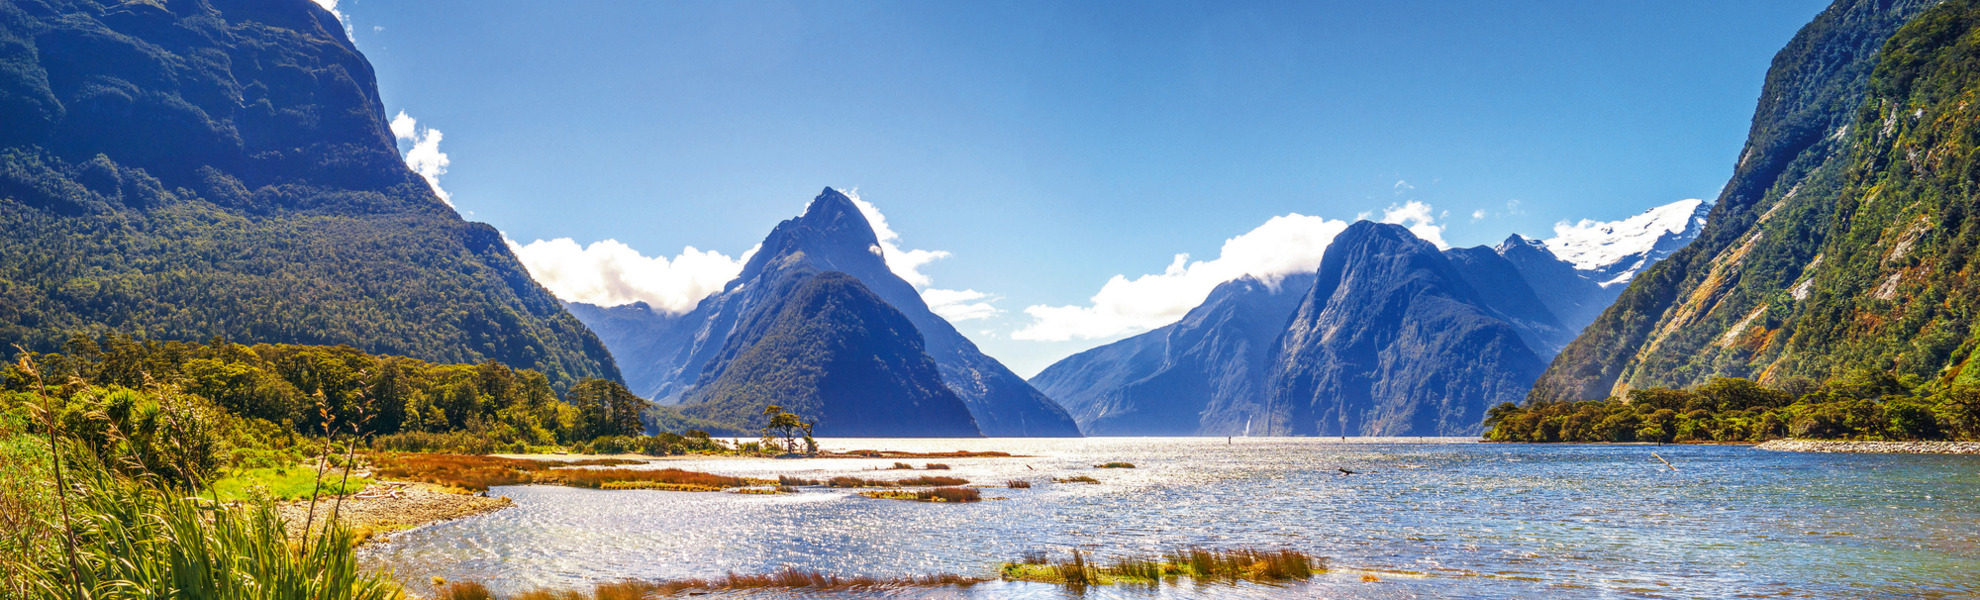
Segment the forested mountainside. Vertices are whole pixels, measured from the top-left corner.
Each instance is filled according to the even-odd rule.
[[[166,3],[95,0],[13,0],[0,4],[0,231],[0,344],[52,351],[71,336],[113,333],[148,339],[204,340],[217,335],[248,343],[347,344],[370,353],[404,355],[444,364],[488,360],[544,373],[559,389],[583,377],[620,377],[607,348],[528,275],[491,226],[464,221],[400,160],[370,68],[333,16],[309,0],[185,0]]]
[[[739,425],[741,431],[758,431],[766,424],[765,408],[772,404],[816,422],[813,435],[831,437],[976,437],[981,435],[965,403],[946,386],[934,361],[923,350],[921,335],[909,320],[848,274],[829,272],[813,274],[796,273],[778,284],[794,286],[794,290],[773,298],[749,335],[732,336],[724,353],[732,355],[714,380],[696,387],[682,403],[681,412],[691,417]]]
[[[1699,240],[1637,277],[1614,304],[1555,360],[1530,395],[1535,400],[1597,399],[1647,387],[1687,387],[1720,376],[1750,377],[1769,384],[1794,377],[1827,378],[1853,368],[1892,370],[1927,379],[1956,377],[1975,346],[1969,324],[1974,295],[1969,284],[1972,190],[1969,96],[1973,91],[1972,2],[1839,0],[1807,26],[1777,55],[1762,91],[1746,147]]]
[[[871,226],[851,199],[828,187],[812,201],[802,216],[779,223],[737,277],[720,292],[703,299],[694,310],[678,316],[621,307],[576,309],[578,314],[603,331],[632,381],[642,382],[633,391],[667,404],[693,397],[697,388],[718,382],[743,349],[750,348],[774,319],[764,306],[782,305],[785,296],[797,288],[794,275],[836,271],[855,277],[868,291],[908,318],[920,335],[924,352],[935,361],[945,385],[964,401],[982,434],[993,436],[1078,436],[1078,427],[1062,407],[991,357],[984,355],[946,320],[929,310],[917,291],[888,268]]]

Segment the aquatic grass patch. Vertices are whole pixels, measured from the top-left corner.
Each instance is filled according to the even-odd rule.
[[[1090,476],[1080,475],[1061,478],[1053,478],[1054,483],[1074,483],[1097,484],[1101,481]]]
[[[924,470],[949,470],[951,469],[950,465],[943,463],[928,463],[924,465]]]
[[[889,490],[862,492],[861,495],[873,498],[933,502],[960,503],[977,502],[981,500],[980,492],[974,488],[951,487],[940,487],[926,490]]]
[[[835,476],[826,481],[825,485],[838,488],[881,488],[904,487],[945,486],[956,486],[969,484],[968,480],[962,478],[941,476],[922,476],[898,480],[867,479],[851,476]]]
[[[1050,561],[1042,553],[1028,552],[1017,561],[1004,563],[1000,569],[1003,579],[1057,584],[1072,587],[1126,583],[1157,584],[1174,579],[1189,579],[1201,582],[1233,581],[1278,582],[1310,579],[1316,573],[1326,571],[1326,560],[1291,549],[1269,550],[1250,549],[1218,550],[1191,548],[1154,556],[1125,555],[1106,562],[1090,560],[1082,551],[1074,550],[1069,559]]]
[[[1025,480],[1018,480],[1014,479],[1006,482],[1006,487],[1010,489],[1027,489],[1032,487],[1032,483]]]
[[[821,480],[799,478],[791,476],[781,475],[778,478],[778,485],[787,487],[806,486],[813,486],[822,485]]]
[[[1133,463],[1116,461],[1093,466],[1096,468],[1107,469],[1133,469],[1137,467]]]
[[[967,451],[933,452],[916,452],[881,450],[862,449],[839,452],[823,451],[816,456],[826,458],[1004,458],[1017,456],[1007,452],[995,451]]]
[[[498,599],[503,600],[645,600],[656,597],[682,595],[698,595],[715,592],[783,589],[817,591],[869,589],[873,590],[940,587],[968,587],[987,580],[953,574],[888,577],[855,576],[847,577],[787,566],[779,570],[762,574],[743,574],[731,573],[712,579],[697,578],[660,581],[629,580],[596,584],[589,594],[574,590],[536,590]],[[497,600],[471,597],[455,598],[442,596],[441,600]]]
[[[600,489],[657,489],[681,491],[718,491],[727,488],[748,486],[750,482],[742,478],[669,468],[656,470],[636,469],[599,469],[579,468],[575,469],[558,469],[536,472],[535,483],[562,485]]]
[[[914,468],[911,464],[903,462],[896,462],[889,468],[892,470],[913,470]]]

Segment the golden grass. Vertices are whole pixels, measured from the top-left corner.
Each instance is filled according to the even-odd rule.
[[[579,467],[639,464],[644,461],[613,459],[596,459],[565,462],[551,462],[468,455],[379,453],[370,456],[378,476],[390,479],[417,481],[483,492],[492,486],[534,484],[560,485],[598,489],[662,489],[682,491],[712,491],[748,485],[747,481],[741,478],[672,469],[630,469],[554,468],[568,466]]]
[[[817,456],[827,458],[964,458],[987,457],[1011,457],[1016,456],[1006,452],[992,451],[961,451],[918,453],[914,452],[861,449],[841,452],[822,452]]]
[[[866,479],[852,476],[836,476],[826,481],[825,486],[842,488],[920,487],[927,486],[949,486],[968,485],[968,480],[954,477],[932,476],[923,476],[897,480]]]
[[[1201,581],[1250,581],[1273,582],[1309,579],[1314,573],[1326,571],[1325,560],[1294,550],[1259,550],[1255,549],[1213,550],[1192,548],[1165,554],[1159,557],[1125,556],[1104,564],[1089,560],[1082,551],[1074,550],[1069,560],[1049,561],[1040,553],[1028,553],[1018,561],[1004,563],[1001,574],[1005,579],[1049,583],[1075,587],[1121,583],[1160,583],[1169,579],[1185,578]]]
[[[861,495],[873,498],[904,500],[926,502],[960,503],[977,502],[981,500],[980,492],[974,488],[940,487],[926,490],[891,490],[862,492]]]
[[[1098,465],[1095,465],[1095,468],[1110,469],[1133,469],[1137,467],[1132,463],[1115,461],[1117,462],[1110,462]]]
[[[1012,489],[1027,489],[1032,487],[1032,483],[1025,480],[1014,480],[1006,481],[1006,487]]]
[[[1075,483],[1098,484],[1102,482],[1092,477],[1081,475],[1063,478],[1054,478],[1054,483]]]

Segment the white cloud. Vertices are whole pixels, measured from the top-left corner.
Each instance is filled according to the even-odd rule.
[[[343,14],[336,8],[340,0],[314,0],[317,4],[337,18],[340,23],[347,23]]]
[[[648,257],[612,238],[581,247],[569,237],[551,240],[538,240],[522,246],[511,240],[507,243],[534,278],[561,299],[612,307],[642,300],[657,309],[676,314],[691,311],[704,296],[721,291],[724,285],[739,274],[744,265],[760,246],[733,258],[714,251],[700,251],[690,245],[671,260],[663,256]]]
[[[1284,275],[1315,270],[1331,240],[1349,225],[1344,221],[1294,214],[1274,217],[1249,232],[1226,240],[1215,260],[1190,262],[1188,254],[1177,254],[1163,273],[1143,275],[1133,279],[1116,274],[1091,299],[1091,305],[1031,306],[1024,310],[1034,321],[1011,335],[1013,339],[1041,341],[1064,341],[1074,339],[1097,339],[1144,331],[1172,323],[1202,302],[1216,285],[1250,274],[1275,285]]]
[[[1393,187],[1397,195],[1400,195],[1415,189],[1414,185],[1410,184],[1405,180],[1398,180]]]
[[[880,243],[880,253],[892,272],[918,289],[930,285],[932,279],[919,271],[921,267],[933,261],[951,256],[948,251],[915,249],[906,251],[899,246],[899,235],[890,228],[884,215],[872,203],[862,200],[854,188],[842,192],[853,201],[873,229]]]
[[[1450,248],[1441,236],[1445,226],[1434,224],[1438,217],[1434,214],[1431,205],[1418,201],[1412,200],[1400,205],[1392,205],[1383,211],[1380,223],[1401,224],[1418,237],[1434,244],[1441,249]]]
[[[988,302],[993,299],[989,294],[971,289],[954,290],[930,288],[921,292],[922,297],[932,311],[950,321],[955,322],[991,318],[1003,312]]]
[[[1471,215],[1471,220],[1475,222],[1484,219],[1487,215],[1487,211],[1483,209],[1476,209]]]
[[[447,154],[438,149],[443,136],[442,132],[436,129],[418,127],[416,120],[402,111],[390,122],[390,129],[396,138],[411,142],[412,146],[403,157],[409,167],[427,181],[434,192],[443,202],[452,208],[451,195],[440,187],[439,177],[447,172],[450,161]]]

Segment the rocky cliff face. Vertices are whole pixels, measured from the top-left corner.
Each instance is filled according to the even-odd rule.
[[[1046,369],[1031,380],[1040,390],[1061,400],[1088,435],[1244,435],[1250,416],[1262,414],[1271,357],[1276,339],[1314,279],[1313,274],[1296,274],[1268,282],[1249,276],[1217,286],[1201,304],[1176,323],[1070,357]]]
[[[1734,173],[1697,240],[1636,277],[1611,306],[1555,359],[1530,396],[1545,400],[1596,399],[1644,386],[1688,386],[1715,376],[1741,376],[1772,380],[1792,376],[1826,377],[1848,366],[1900,368],[1929,377],[1962,362],[1969,346],[1956,290],[1962,267],[1963,194],[1951,173],[1961,162],[1943,140],[1963,128],[1963,106],[1942,101],[1961,81],[1958,14],[1969,2],[1949,2],[1929,10],[1936,18],[1899,30],[1937,2],[1896,0],[1839,0],[1796,35],[1776,57]],[[1942,81],[1951,87],[1914,88],[1917,81]]]
[[[721,292],[704,299],[693,311],[673,318],[671,324],[651,324],[650,351],[627,346],[619,355],[637,380],[651,383],[634,390],[666,403],[690,396],[696,387],[717,381],[736,355],[730,338],[753,339],[748,327],[761,307],[777,303],[790,273],[841,272],[856,278],[872,293],[903,314],[921,334],[927,354],[934,359],[947,386],[967,404],[981,431],[988,436],[1078,436],[1080,431],[1063,408],[981,351],[944,319],[932,313],[913,287],[888,270],[871,227],[848,196],[828,188],[815,199],[802,216],[778,224],[737,278]]]
[[[694,388],[682,405],[687,416],[740,425],[745,432],[762,428],[764,408],[773,404],[817,422],[814,435],[828,437],[974,437],[982,435],[965,403],[945,385],[935,361],[925,353],[921,335],[909,320],[851,276],[836,271],[814,274],[793,270],[774,284],[790,291],[772,296],[746,327],[747,335],[731,336],[721,354],[721,366],[703,372],[714,378]]]
[[[1362,222],[1352,225],[1331,244],[1318,272],[1316,284],[1299,306],[1276,347],[1265,433],[1276,435],[1367,436],[1476,435],[1488,406],[1521,398],[1544,364],[1523,341],[1517,328],[1498,317],[1444,255],[1400,226]]]
[[[0,3],[0,232],[0,345],[52,351],[70,336],[120,333],[141,338],[350,345],[368,352],[450,363],[497,360],[513,367],[537,369],[562,386],[582,377],[619,378],[606,348],[526,273],[491,226],[464,221],[399,159],[369,65],[331,15],[308,0],[182,0],[162,3],[83,0],[18,0]]]

